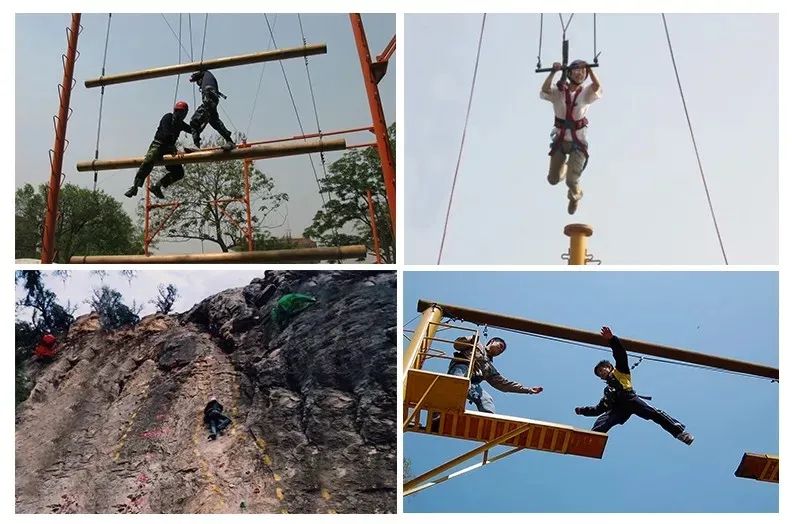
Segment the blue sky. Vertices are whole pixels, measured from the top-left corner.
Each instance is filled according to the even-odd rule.
[[[654,396],[652,403],[686,424],[697,440],[688,448],[654,424],[636,417],[612,429],[603,460],[526,451],[404,499],[405,512],[773,512],[778,510],[778,485],[733,477],[744,451],[778,454],[778,384],[764,380],[644,360],[632,373],[638,393]],[[774,272],[523,272],[404,272],[404,322],[415,317],[417,300],[422,298],[593,331],[608,324],[618,336],[778,366],[778,277]],[[591,369],[607,353],[490,328],[489,336],[500,335],[509,342],[508,350],[494,362],[503,375],[527,385],[542,385],[546,391],[536,396],[505,394],[483,385],[493,395],[499,413],[590,428],[594,418],[576,416],[573,407],[597,403],[604,387]],[[471,442],[407,433],[405,437],[405,457],[411,461],[413,474],[419,474],[476,446]]]
[[[54,140],[52,117],[58,110],[57,86],[62,77],[61,57],[66,45],[65,29],[71,20],[67,14],[47,15],[16,15],[15,83],[16,89],[16,186],[49,182],[48,151]],[[348,14],[301,14],[301,20],[307,43],[327,43],[328,53],[308,58],[321,129],[327,131],[367,126],[372,122]],[[279,64],[274,62],[217,70],[219,87],[229,98],[221,103],[220,117],[231,131],[246,131],[251,140],[294,136],[301,134]],[[109,86],[105,90],[100,158],[142,157],[151,141],[161,116],[172,108],[176,85],[176,76]],[[70,144],[63,159],[66,182],[92,188],[94,173],[76,173],[75,163],[94,157],[100,94],[100,88],[85,89],[83,81],[100,76],[108,14],[84,14],[78,48],[81,54],[75,69],[76,86],[72,96],[73,113],[67,131]],[[111,74],[179,63],[178,42],[160,14],[118,14],[112,16],[106,72]],[[275,235],[300,236],[322,203],[308,157],[301,156],[259,161],[255,165],[274,179],[277,191],[287,191],[291,199],[286,208],[268,218],[267,226],[284,225],[271,231]],[[272,49],[269,30],[263,13],[247,14],[209,14],[204,56],[208,59]],[[306,134],[317,131],[304,60],[299,58],[283,61]],[[372,55],[380,54],[395,33],[395,16],[391,14],[362,15]],[[124,197],[122,193],[130,186],[136,170],[100,171],[98,187],[122,201],[126,212],[135,217],[137,200]],[[296,14],[268,14],[278,48],[303,45]],[[379,86],[387,123],[395,120],[396,69],[394,60]],[[203,34],[204,14],[192,14],[193,56],[199,60]],[[190,114],[196,107],[187,74],[179,79],[179,96],[190,104]],[[201,245],[160,243],[160,252],[200,252]],[[373,135],[365,132],[347,136],[348,144],[371,143]],[[190,50],[187,14],[182,17],[182,43]],[[167,14],[166,18],[175,32],[179,31],[179,14]],[[342,156],[343,151],[325,154],[328,165]],[[323,176],[319,156],[313,154],[318,176]],[[254,108],[260,76],[263,82]],[[205,250],[216,250],[208,242]],[[189,61],[182,50],[182,62]]]
[[[557,264],[569,245],[562,228],[573,221],[591,224],[595,230],[588,250],[607,264],[723,264],[690,138],[659,14],[604,14],[598,15],[597,36],[603,97],[588,110],[591,160],[580,181],[585,195],[574,218],[567,215],[566,186],[552,187],[547,183],[549,136],[553,117],[550,103],[539,99],[539,88],[546,75],[534,73],[539,39],[539,14],[491,14],[487,17],[476,86],[443,257],[445,264]],[[778,259],[778,16],[773,14],[670,14],[667,18],[679,72],[725,248],[731,264],[776,264]],[[465,117],[482,15],[443,15],[405,15],[405,262],[430,265],[436,262]],[[570,58],[593,59],[592,15],[579,13],[569,25]],[[557,12],[545,15],[542,60],[544,67],[561,58],[561,32]],[[472,244],[480,240],[499,249],[475,249]]]

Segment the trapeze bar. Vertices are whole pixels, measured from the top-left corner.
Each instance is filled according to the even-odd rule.
[[[351,246],[308,248],[262,251],[211,253],[191,254],[153,255],[98,255],[74,256],[69,259],[71,264],[157,264],[180,263],[290,263],[326,260],[349,259],[366,257],[367,249],[365,245],[349,245]]]
[[[607,347],[609,345],[599,333],[582,331],[577,329],[481,311],[457,306],[441,304],[425,300],[419,300],[417,309],[420,313],[433,306],[440,308],[444,317],[451,317],[479,324],[537,334],[588,344]],[[681,349],[623,338],[624,346],[631,352],[701,365],[777,380],[779,379],[779,369],[765,365]]]
[[[190,153],[179,153],[175,155],[166,155],[162,160],[155,163],[156,166],[183,164],[202,163],[233,160],[273,158],[346,149],[346,140],[342,139],[327,139],[280,144],[238,147],[228,152],[218,149],[201,150]],[[144,157],[137,157],[112,160],[97,160],[78,162],[76,169],[80,172],[137,168],[142,164]]]
[[[202,70],[223,68],[308,56],[327,53],[327,44],[313,44],[297,47],[271,50],[267,51],[214,59],[160,67],[113,75],[109,75],[84,81],[85,87],[89,88],[140,80],[170,76]]]

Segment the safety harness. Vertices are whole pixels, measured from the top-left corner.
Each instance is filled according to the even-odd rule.
[[[564,119],[556,117],[554,122],[554,126],[558,131],[551,145],[549,156],[552,156],[556,151],[560,149],[564,141],[566,130],[569,130],[572,140],[573,148],[582,152],[585,157],[584,170],[588,162],[589,156],[586,144],[577,136],[577,131],[588,126],[588,120],[584,117],[576,121],[573,116],[573,110],[576,104],[578,97],[582,91],[582,86],[578,85],[574,90],[570,90],[568,84],[564,82],[559,82],[558,89],[563,93],[565,98],[566,116]]]

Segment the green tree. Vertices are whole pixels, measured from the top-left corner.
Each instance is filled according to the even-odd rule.
[[[379,155],[375,146],[362,149],[350,149],[338,160],[329,166],[328,176],[320,181],[322,191],[331,196],[315,215],[312,223],[302,235],[315,240],[319,245],[367,244],[370,253],[374,255],[374,244],[367,195],[367,191],[371,190],[375,211],[375,217],[380,246],[380,255],[385,263],[395,263],[396,259],[395,246],[390,223],[389,211]],[[395,155],[395,123],[388,128],[391,148]]]
[[[55,262],[66,263],[72,255],[129,254],[142,253],[140,231],[135,228],[130,217],[122,210],[121,203],[102,191],[94,191],[67,184],[61,188],[55,235]],[[16,190],[15,207],[16,214],[15,229],[15,258],[40,258],[42,236],[48,188],[44,183],[36,189],[30,183]]]
[[[181,203],[169,219],[160,234],[161,238],[176,241],[203,240],[217,244],[224,253],[233,250],[247,250],[247,242],[242,229],[235,224],[246,227],[246,207],[240,202],[213,204],[213,202],[244,197],[243,160],[184,165],[186,178],[164,189],[167,200]],[[255,235],[265,229],[263,224],[267,217],[289,198],[287,194],[276,192],[273,180],[251,164],[250,177],[251,219]],[[164,207],[152,210],[151,219],[155,228],[172,212],[172,208]],[[141,202],[138,208],[139,221],[143,220],[145,210]],[[217,147],[221,142],[216,138],[203,147]],[[164,171],[159,167],[154,174],[160,174]]]
[[[93,296],[84,302],[90,305],[93,311],[99,314],[103,328],[108,330],[117,329],[124,326],[133,326],[137,324],[140,319],[138,315],[143,308],[134,303],[129,307],[123,303],[123,298],[120,292],[103,285],[100,289],[93,289]]]
[[[32,309],[32,326],[40,335],[49,330],[54,334],[66,333],[74,319],[72,314],[77,309],[68,303],[65,307],[58,304],[56,294],[45,287],[41,272],[37,270],[22,270],[16,272],[15,279],[18,284],[22,284],[26,293],[24,297],[17,302],[17,306]]]
[[[46,331],[50,331],[57,336],[67,332],[74,319],[73,314],[76,308],[69,304],[62,306],[57,301],[57,296],[50,290],[45,287],[41,272],[36,270],[20,270],[15,273],[15,282],[25,290],[25,296],[17,302],[17,307],[28,309],[32,312],[30,321],[17,319],[15,323],[15,401],[17,405],[28,397],[33,386],[27,371],[27,364],[33,352],[34,347]]]
[[[157,312],[167,314],[171,311],[174,304],[179,295],[177,289],[173,284],[169,284],[166,286],[163,284],[158,284],[158,296],[151,300],[149,302],[155,305]]]

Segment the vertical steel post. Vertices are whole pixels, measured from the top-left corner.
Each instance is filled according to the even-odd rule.
[[[372,236],[374,245],[374,249],[376,258],[376,263],[381,265],[382,261],[380,251],[380,247],[376,221],[375,211],[372,198],[371,190],[369,188],[367,191],[367,198],[372,232]]]
[[[564,229],[564,234],[570,237],[569,260],[569,265],[585,265],[587,253],[587,238],[593,234],[593,228],[585,224],[569,224]]]
[[[372,67],[371,57],[360,13],[350,13],[350,20],[359,56],[376,139],[378,152],[381,162],[392,230],[394,240],[396,236],[396,197],[395,164],[388,138],[387,126],[376,80]]]

